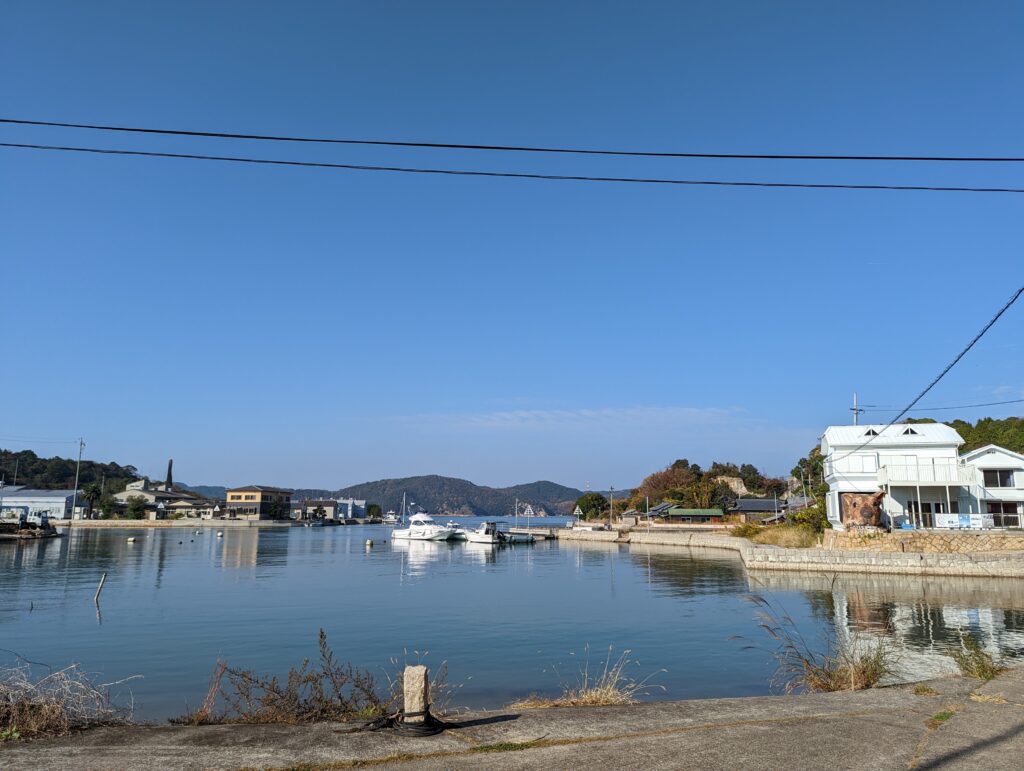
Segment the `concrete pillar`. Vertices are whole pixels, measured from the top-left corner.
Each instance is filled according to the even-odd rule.
[[[422,665],[406,666],[403,677],[404,705],[404,722],[416,724],[424,722],[429,709],[429,677],[427,667]]]

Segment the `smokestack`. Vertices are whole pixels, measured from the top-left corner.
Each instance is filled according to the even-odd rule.
[[[165,485],[165,489],[169,492],[173,490],[173,476],[172,471],[173,463],[173,459],[169,459],[168,463],[167,470]]]

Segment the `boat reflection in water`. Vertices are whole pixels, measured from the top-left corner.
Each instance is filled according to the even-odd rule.
[[[435,564],[451,564],[453,560],[453,551],[461,545],[457,546],[448,541],[393,539],[390,543],[393,551],[402,555],[400,570],[402,578],[419,578],[425,576],[430,565]]]

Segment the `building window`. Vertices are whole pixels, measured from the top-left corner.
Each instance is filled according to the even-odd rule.
[[[1010,470],[999,470],[987,469],[983,471],[984,483],[985,487],[1006,488],[1010,488],[1014,487],[1013,478],[1013,472]]]

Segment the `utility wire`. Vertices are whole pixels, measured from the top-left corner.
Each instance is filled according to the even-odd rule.
[[[950,406],[941,406],[917,408],[909,411],[918,412],[925,412],[945,410],[952,410],[973,408],[1012,404],[1024,402],[1024,398],[1008,400],[984,403]],[[874,409],[864,409],[865,412],[892,412],[899,408],[876,408]]]
[[[254,164],[380,172],[541,180],[698,186],[819,189],[877,190],[1024,194],[1023,188],[988,188],[953,186],[770,182],[750,181],[700,180],[550,174],[368,165],[193,154],[147,151],[0,142],[0,147],[112,155],[218,161]]]
[[[894,425],[914,407],[976,344],[998,320],[1019,298],[1024,292],[1024,286],[1021,286],[990,320],[941,372],[894,418],[880,431],[870,436],[866,442],[842,456],[832,459],[832,463],[850,456],[858,452],[866,447],[886,430]]]
[[[779,160],[872,161],[923,162],[1024,163],[1023,157],[864,155],[796,154],[668,152],[529,146],[361,139],[298,137],[289,136],[148,128],[6,118],[0,118],[0,123],[119,132],[268,141],[442,149],[538,153],[548,153],[638,157]]]

